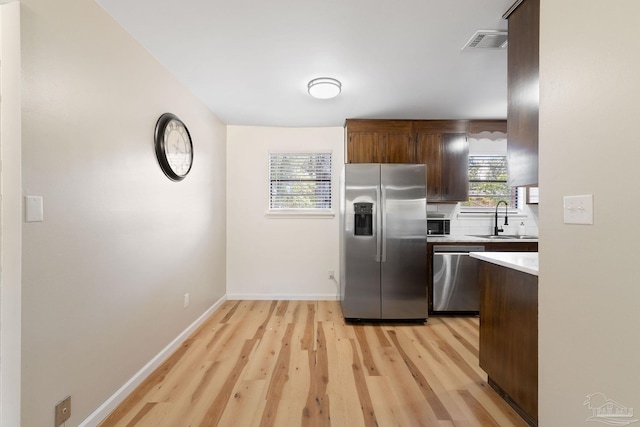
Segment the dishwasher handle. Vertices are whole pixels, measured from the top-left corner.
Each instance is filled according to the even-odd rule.
[[[434,256],[457,255],[462,256],[469,256],[469,252],[438,252],[434,253]],[[482,252],[480,251],[471,251],[474,252]]]
[[[485,246],[471,245],[434,245],[433,249],[434,253],[458,253],[479,252],[485,252]]]

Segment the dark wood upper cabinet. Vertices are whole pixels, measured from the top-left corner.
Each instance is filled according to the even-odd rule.
[[[427,191],[428,202],[451,203],[468,200],[468,148],[467,135],[485,132],[506,132],[506,121],[502,120],[382,120],[348,119],[345,126],[346,136],[346,163],[423,163],[427,165],[426,177]]]
[[[438,200],[442,200],[442,192],[441,169],[442,163],[440,160],[442,156],[442,139],[440,134],[430,133],[417,133],[415,137],[416,139],[416,154],[414,163],[423,163],[428,165],[426,169],[427,197],[428,201]]]
[[[427,201],[432,202],[451,202],[464,201],[468,199],[468,146],[466,133],[435,133],[417,132],[415,136],[416,152],[415,163],[423,163],[427,165],[426,177],[427,189]]]
[[[513,186],[529,186],[538,184],[538,138],[539,104],[539,18],[540,0],[519,0],[507,11],[503,17],[508,20],[508,110],[507,126],[508,142],[508,168],[509,174],[508,185]]]
[[[468,162],[468,157],[469,149],[466,134],[462,133],[451,134],[447,133],[442,134],[442,153],[441,158],[442,164],[441,168],[442,196],[442,201],[466,201],[468,198],[469,185]]]
[[[348,163],[378,163],[377,159],[379,150],[379,135],[374,132],[358,132],[356,133],[348,134],[347,153]]]
[[[381,152],[380,163],[410,163],[410,159],[413,157],[412,152],[413,148],[411,142],[411,137],[410,132],[383,132],[381,135],[383,144],[379,145]]]
[[[413,155],[413,147],[411,143],[411,121],[379,120],[347,120],[346,129],[347,151],[347,163],[409,163]]]

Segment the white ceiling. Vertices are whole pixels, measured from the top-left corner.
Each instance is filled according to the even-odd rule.
[[[506,76],[506,50],[460,50],[477,30],[505,30],[508,24],[501,17],[514,0],[288,0],[259,1],[255,0],[96,0],[105,9],[225,123],[235,125],[281,126],[343,126],[345,118],[397,118],[412,119],[505,118],[507,101]],[[326,100],[313,99],[305,92],[308,80],[325,75],[342,81],[343,91],[337,98]]]

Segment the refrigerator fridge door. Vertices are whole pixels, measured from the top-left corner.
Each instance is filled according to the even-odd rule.
[[[409,165],[381,164],[382,242],[381,283],[382,307],[382,319],[426,319],[428,314],[427,283],[426,210],[425,165]]]
[[[380,186],[380,164],[347,164],[345,167],[344,190],[344,208],[342,237],[344,264],[342,268],[344,280],[341,280],[341,294],[343,314],[345,318],[379,319],[381,314],[380,273],[381,245],[382,236],[380,232],[381,218],[378,212],[381,197]],[[366,216],[370,208],[371,216]]]

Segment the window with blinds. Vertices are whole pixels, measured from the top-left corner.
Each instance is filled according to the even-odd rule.
[[[467,211],[475,209],[481,210],[484,208],[494,208],[499,200],[506,200],[509,204],[509,208],[514,209],[518,207],[518,194],[517,187],[511,187],[507,186],[507,160],[506,156],[496,155],[469,155],[469,200],[461,204]]]
[[[331,153],[269,153],[269,177],[270,181],[269,192],[269,210],[330,210],[332,206],[331,191],[332,187],[331,178]]]

